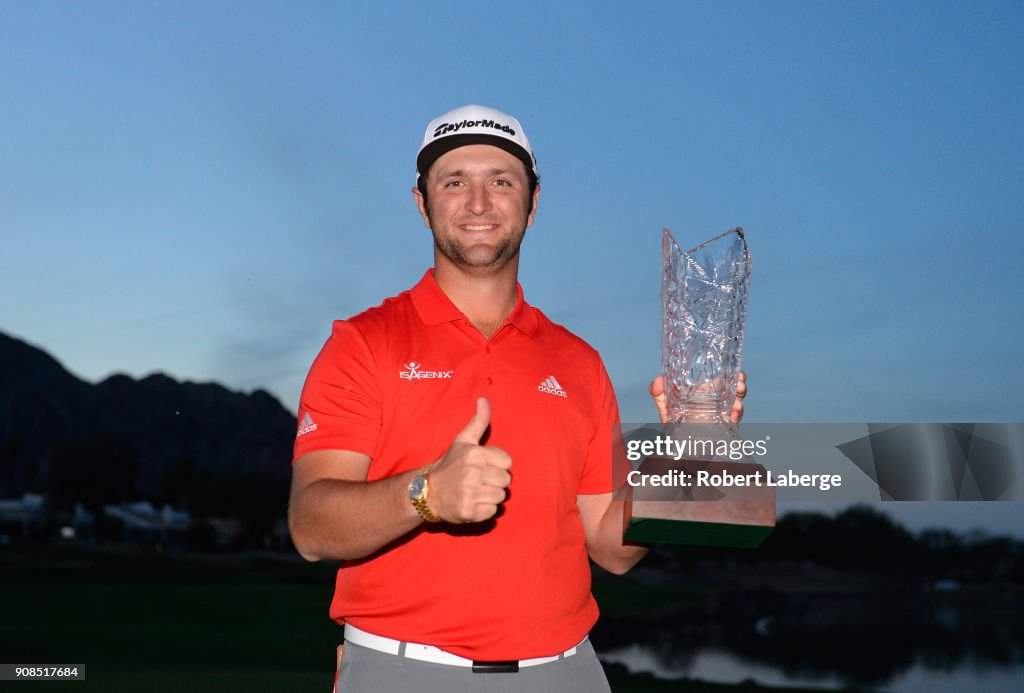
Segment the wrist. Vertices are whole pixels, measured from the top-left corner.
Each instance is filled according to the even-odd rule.
[[[441,522],[441,518],[432,511],[429,502],[430,487],[429,482],[429,476],[432,465],[427,465],[421,469],[419,473],[413,477],[408,488],[408,494],[409,500],[415,510],[424,521],[431,523]]]

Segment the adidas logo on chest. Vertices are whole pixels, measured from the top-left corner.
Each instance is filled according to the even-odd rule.
[[[541,392],[565,398],[569,398],[567,393],[558,382],[553,375],[545,379],[542,383],[538,385],[537,389]]]

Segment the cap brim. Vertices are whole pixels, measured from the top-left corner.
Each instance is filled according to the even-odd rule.
[[[484,134],[458,134],[447,136],[432,142],[424,147],[418,154],[416,164],[418,176],[426,173],[436,160],[449,151],[464,146],[476,144],[483,144],[495,146],[511,154],[522,161],[527,171],[536,175],[535,164],[530,155],[523,147],[507,138]]]

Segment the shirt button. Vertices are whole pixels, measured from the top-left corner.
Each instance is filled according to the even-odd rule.
[[[489,385],[493,385],[493,378],[490,376],[488,376],[487,379],[487,384]]]

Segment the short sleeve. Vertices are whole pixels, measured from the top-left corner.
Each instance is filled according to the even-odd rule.
[[[379,369],[370,346],[358,328],[349,321],[335,321],[332,333],[311,366],[301,393],[298,414],[298,425],[292,460],[314,451],[328,449],[353,451],[372,456],[380,434],[382,422]]]
[[[595,423],[594,432],[589,445],[577,493],[587,495],[614,492],[615,467],[616,463],[625,459],[624,450],[617,451],[622,445],[621,426],[615,393],[612,384],[604,366],[598,356],[595,391]]]

